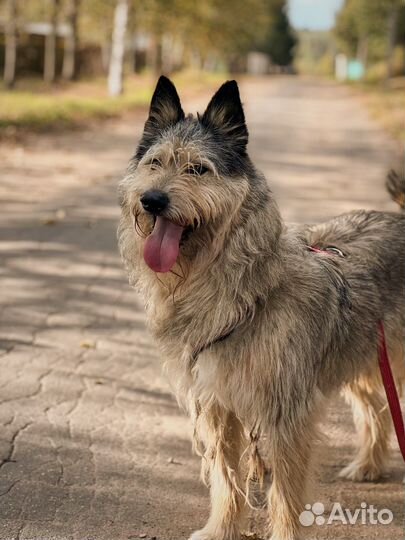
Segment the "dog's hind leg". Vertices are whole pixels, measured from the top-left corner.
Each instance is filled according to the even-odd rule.
[[[271,540],[298,540],[301,536],[300,515],[305,509],[305,505],[310,502],[308,498],[309,487],[308,482],[311,477],[312,463],[315,443],[319,440],[315,419],[309,417],[299,427],[298,423],[285,421],[279,423],[273,432],[269,433],[270,453],[270,461],[273,477],[269,495],[270,526]]]
[[[247,445],[242,425],[233,413],[224,410],[215,404],[206,411],[201,412],[198,422],[205,449],[202,464],[202,476],[210,486],[211,510],[209,520],[203,529],[193,533],[190,540],[239,540],[241,526],[245,508],[245,499],[242,486],[242,476],[240,462],[242,454]]]
[[[389,439],[391,428],[391,419],[379,372],[376,370],[373,374],[362,376],[356,381],[346,386],[344,392],[346,400],[351,404],[356,428],[360,437],[358,453],[354,460],[340,472],[340,477],[356,481],[376,481],[382,476],[389,449]]]

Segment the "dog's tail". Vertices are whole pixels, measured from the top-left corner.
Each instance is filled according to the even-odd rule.
[[[392,199],[405,211],[405,173],[403,174],[398,173],[394,170],[391,170],[387,176],[386,183],[386,187]]]

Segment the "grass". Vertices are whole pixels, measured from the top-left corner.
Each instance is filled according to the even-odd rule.
[[[41,132],[70,129],[84,126],[92,121],[118,117],[129,111],[148,106],[156,77],[149,75],[135,75],[126,77],[124,95],[113,99],[107,95],[106,79],[100,78],[72,83],[59,83],[51,87],[47,86],[39,79],[22,79],[11,92],[0,86],[0,135],[11,135],[22,132]],[[394,78],[387,86],[381,83],[365,83],[360,86],[362,95],[373,116],[398,140],[405,142],[405,77]],[[227,77],[222,73],[212,74],[188,71],[174,75],[174,81],[183,97],[214,90]]]
[[[143,91],[130,96],[110,100],[106,98],[69,97],[46,95],[36,95],[26,92],[21,92],[1,94],[2,110],[0,114],[0,129],[9,128],[22,128],[35,131],[44,131],[54,128],[65,128],[78,126],[91,119],[100,119],[114,117],[125,111],[147,103],[151,92]]]
[[[371,112],[372,116],[377,120],[398,140],[405,143],[405,77],[398,77],[385,84],[381,83],[377,84],[365,84],[361,86],[365,102]]]
[[[155,77],[145,75],[128,77],[125,82],[125,91],[123,95],[113,99],[107,95],[106,80],[100,79],[70,83],[60,83],[51,87],[44,85],[40,80],[23,80],[11,91],[0,86],[0,134],[13,134],[17,132],[40,132],[81,127],[93,120],[100,120],[109,118],[118,117],[129,111],[142,107],[146,107],[149,103],[155,82]],[[188,95],[201,92],[215,86],[225,78],[223,74],[210,74],[187,72],[174,76],[174,81],[178,85],[179,91]]]

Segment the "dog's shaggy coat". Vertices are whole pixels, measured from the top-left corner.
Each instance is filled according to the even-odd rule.
[[[318,439],[317,420],[325,398],[343,387],[353,407],[361,440],[359,454],[341,475],[356,480],[375,480],[381,475],[387,451],[390,422],[378,373],[377,352],[379,320],[384,322],[389,349],[398,379],[404,376],[405,282],[405,214],[355,211],[318,226],[288,227],[283,223],[275,201],[263,175],[256,170],[247,153],[248,132],[236,82],[227,82],[218,90],[202,117],[184,116],[175,87],[163,76],[157,84],[142,139],[119,190],[122,214],[119,230],[119,246],[132,284],[144,295],[149,325],[161,347],[166,369],[180,401],[187,406],[195,424],[195,447],[203,456],[203,471],[211,489],[211,515],[205,527],[191,536],[193,540],[238,540],[247,501],[245,477],[263,476],[263,464],[257,449],[257,441],[264,438],[272,476],[269,495],[270,533],[275,540],[292,540],[300,537],[299,516],[310,499],[307,490],[314,445]],[[154,259],[170,260],[164,245],[180,251],[170,272],[155,272],[146,263],[148,249]],[[153,212],[141,197],[152,190],[164,197],[167,206]],[[334,245],[338,250],[317,253],[308,250],[309,245],[322,249]],[[178,247],[166,238],[169,230],[179,234]],[[151,248],[151,237],[162,242]]]

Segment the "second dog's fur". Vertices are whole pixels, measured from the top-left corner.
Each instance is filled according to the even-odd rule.
[[[193,540],[238,540],[247,502],[245,477],[263,476],[263,465],[257,449],[257,440],[265,438],[272,476],[269,500],[271,537],[278,540],[293,540],[299,538],[299,516],[310,499],[307,489],[320,411],[327,396],[344,387],[354,410],[361,439],[359,454],[341,475],[356,480],[375,480],[381,475],[386,457],[390,422],[378,373],[377,352],[379,320],[384,322],[390,353],[400,378],[404,361],[405,295],[405,214],[355,211],[316,227],[285,227],[264,176],[256,170],[247,153],[248,134],[236,82],[225,83],[214,96],[204,114],[196,118],[184,115],[176,90],[169,80],[162,76],[155,91],[143,137],[120,188],[122,215],[119,230],[119,245],[131,281],[144,295],[149,324],[162,349],[166,368],[179,400],[187,406],[195,424],[195,447],[203,456],[203,471],[211,490],[211,515],[205,527],[191,536]],[[325,252],[309,252],[308,246],[339,248]]]

